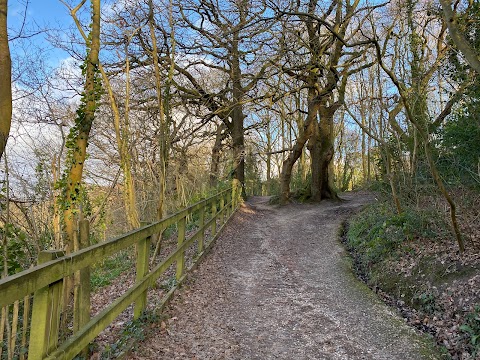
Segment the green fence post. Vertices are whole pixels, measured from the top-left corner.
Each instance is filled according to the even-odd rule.
[[[224,204],[225,210],[224,208],[225,216],[225,222],[230,216],[230,207],[228,205],[229,201],[229,197],[228,196],[229,192],[225,192],[222,196],[224,197]]]
[[[225,220],[225,214],[223,210],[224,210],[224,194],[222,194],[220,200],[220,224],[223,225]]]
[[[79,271],[75,275],[74,300],[74,328],[73,326],[74,333],[78,332],[82,326],[86,324],[90,319],[90,268],[86,267]],[[89,220],[81,220],[79,223],[79,233],[78,237],[79,241],[79,248],[82,249],[89,246]]]
[[[90,318],[90,309],[91,305],[90,300],[90,267],[88,266],[75,273],[74,290],[74,317],[73,330],[75,335],[81,328],[89,322]],[[90,244],[89,237],[89,220],[80,220],[78,223],[79,231],[78,235],[79,249],[87,248]],[[88,347],[82,351],[84,356],[88,356]]]
[[[178,240],[177,244],[178,244],[177,248],[181,246],[185,240],[186,228],[186,219],[187,218],[183,217],[178,221],[177,225],[178,231]],[[181,251],[178,256],[177,258],[176,271],[176,279],[178,282],[182,278],[184,271],[184,264],[185,260],[184,255],[184,251]]]
[[[202,253],[204,248],[205,228],[205,208],[206,204],[203,204],[200,209],[199,212],[199,216],[200,236],[198,242],[198,254]]]
[[[212,216],[212,223],[211,228],[212,238],[215,236],[216,232],[216,225],[217,207],[217,202],[216,204],[217,199],[215,198],[213,199],[212,200],[211,210]]]
[[[232,189],[232,213],[236,211],[235,210],[237,206],[238,201],[239,193],[241,194],[241,191],[239,187],[239,180],[235,179],[233,180]]]
[[[149,272],[149,261],[150,253],[151,237],[147,237],[138,241],[136,245],[136,251],[137,255],[136,264],[136,283],[140,282]],[[147,304],[147,298],[148,288],[136,299],[134,309],[134,319],[138,319],[142,313],[145,309]],[[146,225],[146,223],[142,223],[142,227]]]
[[[58,340],[60,316],[63,281],[62,279],[36,291],[34,295],[31,323],[28,359],[31,360],[43,359],[46,355],[57,347]],[[64,251],[49,250],[40,252],[38,256],[38,265],[55,259],[64,256]]]

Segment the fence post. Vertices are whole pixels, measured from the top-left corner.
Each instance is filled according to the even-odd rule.
[[[149,237],[140,240],[136,245],[137,254],[136,269],[136,282],[140,281],[146,276],[149,271],[149,261],[150,251],[151,237]],[[134,309],[134,319],[138,319],[146,307],[147,302],[147,298],[148,288],[136,299]],[[145,223],[142,224],[144,227]]]
[[[73,330],[76,334],[85,325],[90,321],[90,310],[91,306],[90,299],[90,267],[88,266],[75,273],[74,290],[74,315]],[[78,223],[78,248],[81,249],[88,247],[90,245],[89,236],[89,220],[80,220]],[[82,352],[86,357],[88,354],[88,346]]]
[[[186,228],[186,220],[185,216],[179,220],[177,224],[178,232],[178,237],[177,248],[181,246],[185,240]],[[182,278],[184,271],[184,264],[185,260],[184,255],[184,251],[181,251],[177,258],[176,267],[176,280],[178,281]]]
[[[47,354],[57,347],[58,341],[59,328],[61,304],[61,299],[63,291],[63,279],[36,291],[34,297],[32,312],[30,335],[28,359],[31,360],[43,359]],[[49,250],[40,252],[38,256],[38,265],[55,259],[64,256],[64,251]]]
[[[216,232],[216,219],[217,209],[216,198],[212,199],[211,211],[212,215],[212,223],[211,228],[212,238],[215,236]]]
[[[225,220],[225,214],[223,210],[224,210],[224,194],[221,194],[220,203],[220,223],[222,226]]]
[[[229,192],[226,191],[222,196],[224,197],[224,204],[225,210],[224,208],[225,214],[225,222],[230,216],[229,198],[229,195],[228,197]]]
[[[237,206],[238,201],[239,197],[239,192],[241,195],[241,192],[239,184],[240,184],[239,180],[235,179],[233,180],[232,189],[232,213],[234,212]]]
[[[205,228],[204,230],[205,224],[205,208],[206,204],[203,204],[200,209],[199,212],[199,216],[200,236],[198,242],[198,254],[202,253],[204,248]]]

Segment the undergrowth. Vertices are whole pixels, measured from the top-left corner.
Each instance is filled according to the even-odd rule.
[[[443,358],[464,359],[480,359],[480,297],[477,290],[480,282],[480,262],[474,240],[478,238],[478,226],[470,220],[478,218],[478,192],[456,189],[456,200],[461,210],[463,235],[469,240],[469,246],[465,254],[459,254],[453,235],[443,199],[433,192],[419,196],[415,188],[401,197],[402,213],[398,214],[389,197],[385,195],[379,195],[383,189],[378,190],[379,200],[356,215],[344,226],[342,237],[345,245],[353,257],[357,275],[382,297],[385,301],[399,310],[409,324],[433,336],[444,352]]]
[[[375,264],[385,260],[386,258],[397,255],[397,249],[407,250],[408,242],[418,238],[428,238],[432,239],[438,236],[444,235],[447,230],[445,224],[434,211],[420,211],[414,208],[405,208],[402,214],[398,214],[390,203],[383,202],[379,202],[369,206],[363,211],[355,216],[350,222],[346,236],[346,242],[349,249],[357,254],[357,263],[363,271],[367,271]]]
[[[460,330],[464,333],[469,337],[470,348],[471,352],[474,357],[480,354],[480,306],[476,306],[473,312],[467,314],[465,323],[460,326]]]
[[[145,311],[138,319],[129,321],[124,327],[120,336],[117,341],[107,346],[101,354],[99,358],[106,360],[122,358],[126,358],[126,354],[134,347],[136,343],[142,341],[147,337],[148,330],[152,327],[148,325],[155,325],[161,322],[161,315],[153,311]]]
[[[128,251],[122,251],[112,257],[106,259],[99,263],[95,265],[91,275],[91,286],[93,290],[106,286],[110,285],[114,279],[124,272],[131,268],[133,263],[131,256]]]

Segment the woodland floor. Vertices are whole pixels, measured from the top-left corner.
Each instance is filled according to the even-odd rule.
[[[212,251],[183,285],[165,311],[166,318],[153,325],[146,339],[136,344],[134,351],[126,357],[130,359],[388,359],[435,359],[440,358],[429,341],[409,327],[401,318],[353,275],[350,259],[337,238],[341,222],[372,199],[367,193],[353,193],[344,195],[345,201],[340,203],[326,202],[319,204],[293,204],[283,207],[268,205],[268,198],[257,197],[250,199],[232,219],[219,238]]]

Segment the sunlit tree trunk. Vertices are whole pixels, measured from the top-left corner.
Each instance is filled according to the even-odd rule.
[[[129,142],[130,134],[130,122],[129,118],[130,112],[130,64],[128,50],[128,43],[126,44],[125,69],[126,82],[125,87],[125,111],[123,128],[120,132],[119,150],[121,159],[121,165],[124,177],[124,198],[125,208],[127,215],[127,221],[132,229],[139,227],[140,223],[136,207],[136,198],[134,182],[131,169]]]
[[[140,223],[136,206],[136,197],[135,186],[132,174],[130,153],[129,146],[129,139],[130,133],[128,115],[129,117],[130,80],[129,69],[128,46],[130,39],[129,37],[126,42],[126,85],[125,89],[126,93],[125,106],[125,121],[122,122],[116,99],[108,77],[101,63],[98,61],[98,68],[101,74],[104,86],[108,95],[113,115],[114,125],[117,144],[120,157],[120,166],[122,170],[124,179],[124,202],[127,220],[130,228],[133,229],[139,227]],[[70,11],[72,16],[81,35],[85,42],[88,43],[88,38],[82,27],[76,14],[78,7]]]
[[[136,194],[135,185],[132,173],[129,138],[130,137],[129,118],[130,78],[129,73],[129,62],[127,53],[126,61],[125,112],[125,121],[122,123],[119,109],[109,80],[101,64],[100,69],[104,85],[108,94],[113,116],[116,139],[120,158],[120,164],[123,174],[124,187],[123,192],[124,203],[127,219],[130,229],[134,229],[139,227],[140,223],[136,206]]]
[[[12,115],[12,100],[11,77],[11,59],[8,39],[7,16],[7,0],[0,0],[0,160],[4,152],[10,130]]]
[[[83,108],[79,109],[74,131],[74,136],[72,140],[73,145],[71,148],[71,159],[67,165],[64,203],[64,219],[66,236],[67,238],[66,251],[69,252],[73,250],[73,243],[75,227],[75,221],[74,216],[79,195],[89,135],[94,120],[97,101],[99,91],[96,77],[99,61],[100,37],[100,0],[91,0],[92,22],[91,27],[89,49],[86,60],[85,80],[84,91],[85,102]],[[85,4],[84,0],[79,6]]]

